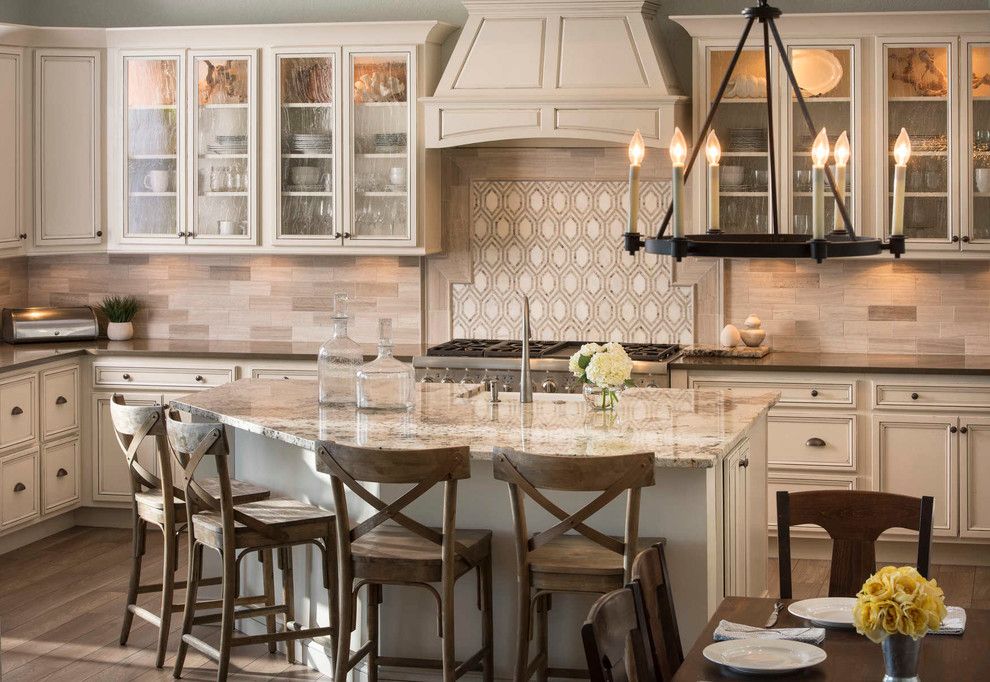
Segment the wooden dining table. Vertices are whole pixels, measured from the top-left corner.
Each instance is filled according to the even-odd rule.
[[[716,682],[721,680],[768,679],[781,682],[792,680],[806,682],[821,680],[848,682],[868,681],[879,682],[883,679],[884,667],[881,647],[853,630],[827,629],[822,647],[827,654],[825,661],[813,667],[794,674],[769,676],[739,675],[706,660],[702,652],[713,640],[713,633],[721,620],[762,627],[777,600],[765,598],[729,597],[721,603],[673,678],[674,682]],[[919,661],[919,677],[924,682],[951,680],[959,682],[990,680],[990,609],[965,609],[968,616],[964,635],[927,635],[922,643]],[[775,628],[807,627],[809,623],[790,614],[785,608],[781,612]],[[794,600],[783,600],[785,604]]]

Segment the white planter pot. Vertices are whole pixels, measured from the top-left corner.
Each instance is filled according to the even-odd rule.
[[[107,338],[113,341],[123,341],[131,339],[133,337],[134,331],[132,322],[116,323],[118,322],[109,322],[107,326]]]

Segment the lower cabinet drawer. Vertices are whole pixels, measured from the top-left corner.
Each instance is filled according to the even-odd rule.
[[[99,365],[94,368],[94,385],[100,387],[186,387],[190,388],[219,386],[234,380],[234,368],[173,368],[131,367]]]
[[[43,511],[46,514],[71,506],[80,500],[80,443],[78,438],[71,439],[46,445],[42,451]]]
[[[256,369],[252,370],[252,378],[261,379],[311,379],[317,377],[317,370],[293,369]]]
[[[778,491],[799,492],[817,490],[856,490],[856,476],[829,476],[793,475],[788,473],[770,472],[767,479],[767,515],[769,528],[773,530],[777,529],[777,518],[776,495]],[[825,531],[819,527],[811,525],[793,526],[805,533],[810,531],[825,536]]]
[[[903,408],[908,407],[933,408],[990,409],[990,387],[972,386],[902,385],[878,383],[874,385],[874,399],[877,407],[890,407]]]
[[[78,429],[80,424],[79,367],[69,367],[42,373],[41,406],[42,436],[45,441]]]
[[[792,467],[835,470],[856,470],[856,421],[854,416],[827,417],[771,414],[768,420],[768,459],[770,466]]]
[[[39,463],[38,451],[10,456],[0,460],[0,527],[4,528],[36,518],[40,515],[38,475]]]
[[[855,392],[853,383],[833,382],[819,383],[785,382],[732,381],[713,379],[692,379],[691,388],[755,389],[780,392],[779,405],[796,405],[855,406]]]
[[[19,446],[28,447],[38,436],[38,416],[37,412],[38,394],[37,374],[24,375],[0,381],[0,449],[11,449]]]

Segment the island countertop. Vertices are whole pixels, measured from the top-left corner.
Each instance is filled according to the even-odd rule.
[[[473,458],[489,459],[495,446],[511,447],[536,453],[570,456],[590,456],[652,451],[659,467],[711,468],[743,439],[752,425],[774,405],[779,394],[770,392],[639,388],[625,390],[614,413],[590,412],[581,395],[557,394],[534,394],[534,403],[521,405],[515,394],[503,394],[500,403],[492,404],[479,386],[451,384],[417,384],[414,408],[405,412],[364,411],[351,407],[319,408],[316,381],[244,379],[172,400],[174,408],[313,451],[317,439],[387,448],[427,448],[462,444],[470,446]]]

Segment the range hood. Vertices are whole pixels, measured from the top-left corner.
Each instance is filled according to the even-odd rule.
[[[687,98],[681,95],[665,51],[652,30],[659,3],[649,0],[464,0],[469,16],[433,97],[424,98],[426,146],[442,147],[527,140],[531,142],[564,146],[577,143],[627,144],[631,134],[638,128],[650,147],[667,147],[674,125],[687,121]]]

